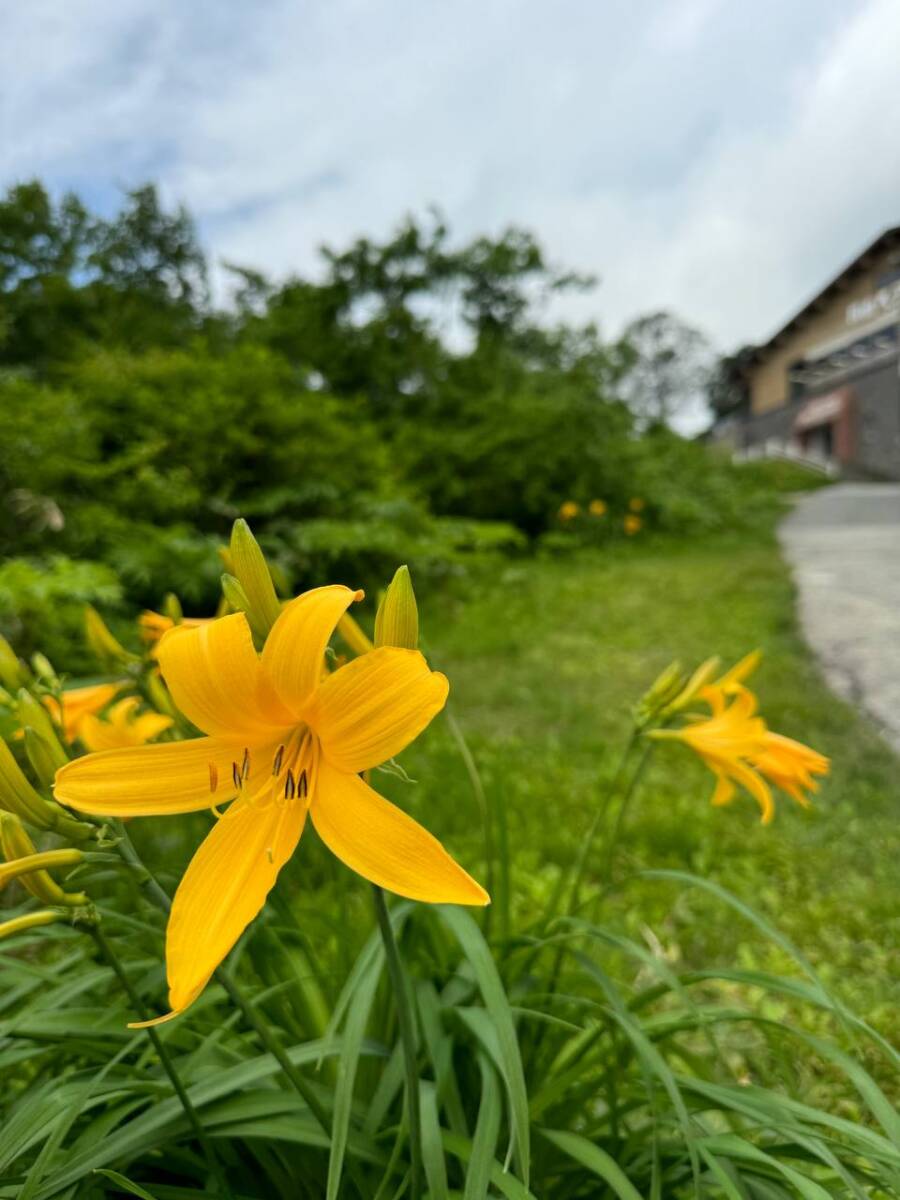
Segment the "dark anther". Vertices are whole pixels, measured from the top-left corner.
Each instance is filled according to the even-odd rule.
[[[292,769],[288,767],[284,788],[284,794],[286,799],[293,799],[296,794],[296,784]]]
[[[248,778],[250,770],[250,758],[248,749],[245,748],[241,766],[241,776],[242,780],[246,780]]]
[[[241,790],[243,781],[237,763],[233,761],[232,766],[232,775],[235,788]]]
[[[308,787],[307,774],[304,768],[300,773],[297,785],[297,793],[302,798],[306,798],[308,794]]]
[[[281,744],[276,754],[273,764],[273,775],[277,776],[281,770],[283,756],[285,747]]]

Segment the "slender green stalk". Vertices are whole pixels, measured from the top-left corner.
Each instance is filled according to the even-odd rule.
[[[569,897],[563,915],[570,918],[578,909],[581,888],[589,857],[602,824],[613,801],[620,792],[631,756],[640,736],[638,729],[632,729],[609,788],[598,806],[590,827],[583,842],[575,865]],[[559,941],[556,948],[547,991],[551,995],[555,993],[566,947],[564,941]],[[641,773],[640,765],[627,786],[619,811],[620,815],[632,796]],[[547,1028],[543,1023],[537,1030],[531,1050],[532,1062],[538,1056]],[[605,874],[607,879],[612,859],[608,854],[605,859]]]
[[[486,891],[493,897],[494,893],[495,859],[492,816],[478,768],[461,727],[449,707],[444,708],[444,717],[464,764],[472,790],[481,814],[483,830],[484,850],[486,862]],[[493,906],[484,908],[484,929],[485,937],[489,936]]]
[[[616,849],[624,826],[625,817],[654,750],[654,745],[652,741],[646,745],[627,789],[622,798],[606,848],[605,859],[602,874],[607,884],[611,881]]]
[[[423,1175],[421,1151],[421,1130],[415,1029],[402,961],[382,888],[373,885],[374,904],[397,1008],[399,1030],[403,1051],[406,1076],[406,1090],[410,1140],[410,1200],[420,1200]]]
[[[209,1167],[225,1197],[233,1196],[224,1171],[208,1137],[197,1112],[190,1099],[167,1047],[155,1028],[151,1025],[145,1031],[154,1047],[163,1068],[171,1083],[192,1128],[202,1148]],[[139,1017],[143,1021],[148,1020],[151,1015],[125,971],[121,961],[99,925],[94,924],[87,928],[102,955],[109,964]]]
[[[598,833],[612,803],[619,793],[626,773],[627,767],[639,735],[637,730],[632,730],[624,749],[611,783],[604,797],[598,806],[593,820],[579,851],[565,914],[570,917],[578,908],[580,891],[591,852]],[[631,788],[625,794],[630,795]]]

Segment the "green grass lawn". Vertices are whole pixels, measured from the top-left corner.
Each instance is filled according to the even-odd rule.
[[[796,974],[796,967],[761,939],[751,927],[701,893],[628,878],[644,865],[685,869],[717,880],[770,917],[810,959],[830,986],[887,1032],[894,1021],[897,950],[900,764],[867,721],[829,692],[798,630],[792,585],[772,534],[680,544],[652,540],[555,559],[507,564],[466,596],[433,597],[423,607],[423,630],[432,658],[452,679],[451,704],[477,761],[492,810],[505,814],[511,865],[509,892],[516,929],[539,913],[562,869],[571,863],[617,763],[629,725],[629,706],[674,657],[689,666],[713,653],[730,662],[757,646],[765,656],[753,681],[770,727],[808,743],[832,758],[833,770],[809,812],[780,795],[775,823],[762,827],[754,801],[743,795],[725,810],[710,807],[713,777],[678,744],[657,749],[620,843],[617,875],[622,885],[603,903],[677,965],[763,965]],[[476,874],[483,869],[481,821],[463,766],[444,722],[439,722],[403,759],[418,788],[380,777],[379,786],[417,813]]]

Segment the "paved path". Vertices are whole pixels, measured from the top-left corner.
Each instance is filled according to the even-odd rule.
[[[803,497],[780,529],[781,541],[798,586],[801,619],[808,641],[817,654],[832,689],[867,710],[888,739],[900,750],[900,484],[844,484],[830,487]]]

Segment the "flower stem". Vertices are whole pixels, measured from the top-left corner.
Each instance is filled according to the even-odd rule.
[[[627,741],[610,785],[598,806],[592,822],[583,842],[576,862],[568,901],[563,916],[570,917],[578,910],[581,888],[590,854],[599,831],[611,804],[620,792],[631,756],[639,737],[639,730],[633,728]],[[547,990],[551,994],[555,993],[565,951],[565,944],[561,940],[557,945],[550,974],[550,979]],[[633,794],[646,758],[646,754],[625,791],[615,827],[615,838],[617,839],[623,812]],[[537,1031],[531,1050],[532,1061],[538,1056],[547,1027],[542,1024]],[[612,863],[612,856],[607,852],[604,872],[607,882]]]
[[[638,738],[637,730],[632,730],[624,749],[610,786],[598,807],[591,825],[581,847],[577,861],[568,903],[565,910],[565,916],[571,916],[578,908],[580,891],[590,854],[597,835],[610,806],[620,790],[630,758]],[[626,795],[630,794],[630,787]]]
[[[423,1174],[422,1170],[419,1095],[415,1029],[403,965],[383,891],[379,886],[373,884],[374,904],[397,1008],[399,1030],[403,1051],[406,1076],[406,1087],[410,1148],[410,1200],[420,1200]]]
[[[154,1027],[150,1026],[145,1030],[152,1044],[179,1100],[196,1137],[201,1145],[209,1167],[224,1195],[229,1198],[233,1196],[224,1171],[212,1146],[197,1112],[189,1097],[166,1045]],[[109,964],[141,1020],[147,1020],[150,1014],[141,997],[128,977],[121,961],[99,925],[94,924],[87,927],[87,931],[94,940],[101,954]]]

